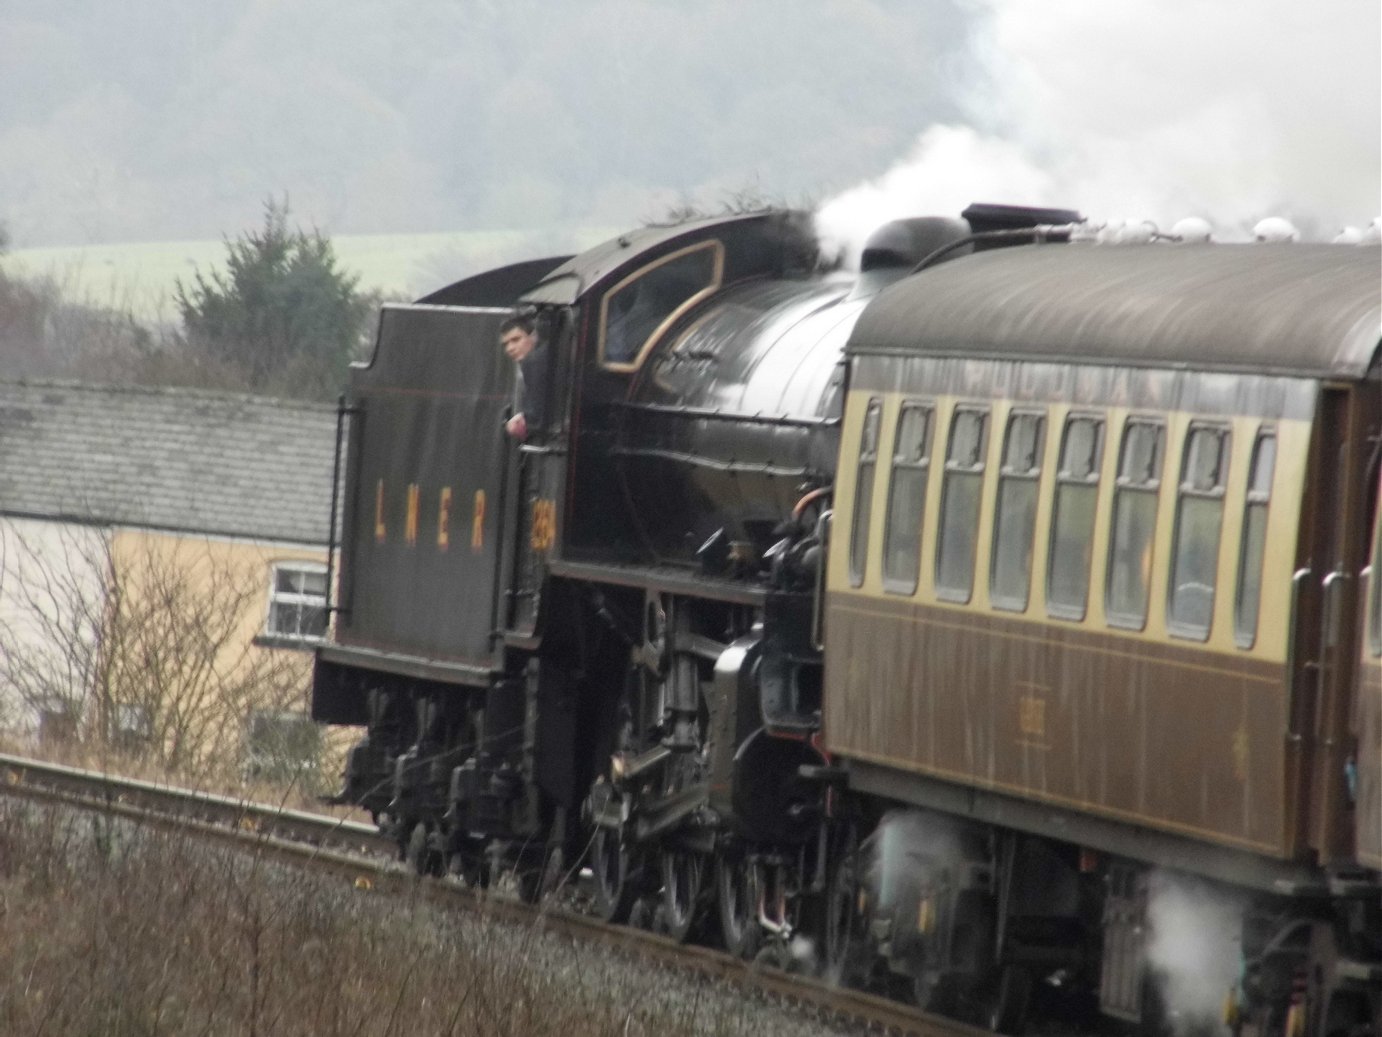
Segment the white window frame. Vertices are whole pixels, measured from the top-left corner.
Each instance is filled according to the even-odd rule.
[[[152,712],[147,705],[129,701],[117,701],[112,704],[109,719],[109,736],[113,738],[126,738],[147,741],[152,738],[153,728]]]
[[[288,631],[277,629],[274,623],[276,605],[316,607],[322,609],[324,614],[327,606],[327,595],[325,590],[320,594],[279,590],[279,574],[286,571],[323,576],[327,575],[327,566],[323,563],[299,560],[288,560],[270,563],[269,590],[264,628],[265,637],[272,640],[308,644],[316,643],[324,639],[330,616],[325,617],[321,634],[305,634],[299,631]]]

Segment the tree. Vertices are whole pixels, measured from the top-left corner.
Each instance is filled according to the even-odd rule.
[[[238,370],[250,391],[325,398],[333,397],[344,383],[347,367],[365,342],[376,298],[358,291],[359,278],[340,269],[331,240],[317,230],[290,229],[288,204],[267,200],[263,227],[226,243],[226,270],[194,273],[191,283],[177,282],[176,300],[183,326],[184,347],[206,359],[213,368]]]
[[[98,754],[113,751],[148,762],[175,776],[234,780],[252,721],[258,714],[305,713],[311,656],[301,650],[260,648],[251,635],[262,623],[263,563],[210,540],[136,535],[124,537],[99,526],[9,522],[0,527],[0,684],[18,704]]]

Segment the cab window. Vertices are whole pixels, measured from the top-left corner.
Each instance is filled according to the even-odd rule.
[[[637,367],[648,349],[671,320],[695,301],[718,285],[723,271],[723,246],[717,241],[707,241],[665,256],[621,281],[602,301],[600,361],[608,368],[614,370],[631,370]]]

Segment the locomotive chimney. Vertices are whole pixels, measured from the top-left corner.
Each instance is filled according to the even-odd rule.
[[[922,260],[940,248],[969,236],[972,232],[969,223],[961,219],[942,217],[920,217],[893,221],[882,226],[869,237],[861,255],[859,280],[852,294],[854,298],[867,297],[906,275]],[[972,245],[954,250],[953,257],[972,251]]]

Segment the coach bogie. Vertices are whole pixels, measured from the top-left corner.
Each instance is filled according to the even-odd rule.
[[[926,1010],[961,1016],[1002,1033],[1019,1032],[1037,979],[1053,989],[1084,979],[1098,960],[1099,931],[1094,876],[1082,873],[1077,859],[1056,844],[916,810],[893,809],[855,850],[849,828],[843,830],[836,847],[823,914],[827,972],[857,985],[906,985],[915,1001]],[[870,962],[881,963],[891,980],[880,979]]]

